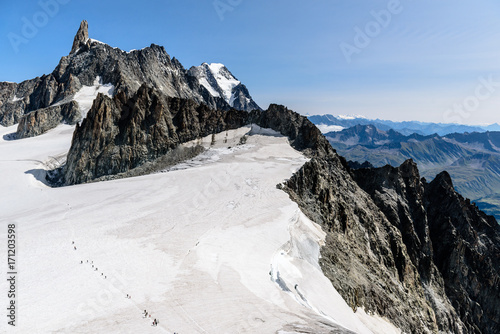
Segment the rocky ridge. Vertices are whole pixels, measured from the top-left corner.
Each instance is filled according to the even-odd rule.
[[[463,333],[493,333],[497,331],[500,318],[497,305],[500,301],[500,229],[495,219],[486,215],[455,191],[448,172],[442,172],[430,183],[420,178],[417,166],[412,160],[408,160],[399,167],[364,168],[353,171],[354,179],[371,197],[391,223],[400,230],[411,260],[417,269],[427,297],[435,307],[437,317],[440,322],[439,329],[453,328],[458,332],[458,317],[463,324]]]
[[[132,97],[128,98],[124,92],[119,92],[112,98],[103,94],[99,94],[87,116],[75,130],[64,170],[64,184],[69,185],[90,182],[106,177],[128,172],[147,163],[153,162],[157,159],[180,148],[180,144],[251,124],[274,129],[289,137],[292,146],[309,154],[334,152],[328,142],[317,141],[317,128],[303,117],[282,106],[272,105],[265,111],[255,110],[249,113],[244,111],[233,109],[226,110],[214,109],[191,100],[172,98],[144,84]]]
[[[361,306],[366,310],[385,316],[405,332],[418,333],[444,332],[451,333],[496,333],[500,329],[498,309],[500,302],[499,284],[500,278],[500,228],[493,217],[486,215],[455,191],[449,176],[445,171],[429,184],[420,178],[416,164],[410,160],[398,167],[366,168],[355,170],[345,169],[341,159],[320,155],[304,165],[283,187],[310,218],[322,225],[327,234],[327,244],[322,250],[321,264],[325,274],[353,309]]]
[[[120,91],[112,98],[99,94],[87,116],[75,129],[65,168],[65,181],[67,185],[89,182],[102,177],[126,172],[158,158],[178,148],[180,144],[230,129],[235,129],[247,124],[249,113],[233,109],[227,110],[210,109],[207,105],[190,100],[169,97],[144,84],[130,99],[124,92]]]
[[[28,137],[34,137],[51,129],[62,123],[71,124],[76,124],[81,118],[80,108],[76,101],[72,101],[62,104],[56,104],[46,108],[41,108],[27,114],[20,119],[16,136],[17,140]]]
[[[445,283],[445,289],[453,305],[468,329],[470,333],[498,333],[500,329],[500,267],[500,228],[493,216],[488,216],[481,211],[473,204],[455,191],[450,176],[446,171],[436,177],[425,189],[424,205],[426,209],[429,223],[430,234],[433,245],[434,255],[434,262],[441,273]]]
[[[23,126],[18,128],[17,136],[21,138],[38,135],[57,125],[57,121],[52,117],[54,113],[47,109],[56,105],[63,105],[71,102],[78,91],[84,86],[93,86],[96,78],[100,78],[102,83],[114,85],[115,91],[122,91],[130,98],[143,83],[154,88],[167,96],[187,99],[204,104],[214,109],[227,110],[231,108],[224,98],[214,96],[190,74],[177,59],[170,57],[163,47],[154,44],[141,50],[126,52],[88,37],[88,23],[83,20],[75,37],[70,54],[61,58],[60,62],[51,74],[25,81],[21,83],[0,83],[0,125],[9,126],[22,122]],[[34,111],[38,111],[38,117],[41,121],[40,113],[49,112],[43,118],[47,122],[20,121]],[[257,106],[253,101],[249,105],[235,103],[235,108],[248,111]],[[82,119],[61,119],[64,123],[75,124]],[[249,93],[243,85],[239,90]]]
[[[320,263],[325,274],[352,308],[362,307],[368,312],[386,317],[406,333],[494,333],[498,327],[497,316],[494,305],[498,305],[499,260],[498,256],[499,232],[494,219],[485,215],[459,196],[451,185],[440,191],[438,180],[427,185],[419,176],[417,166],[411,160],[397,168],[351,170],[344,159],[338,155],[318,129],[304,117],[282,106],[272,105],[266,110],[249,112],[215,110],[189,100],[167,97],[153,88],[143,85],[132,98],[127,98],[125,93],[118,93],[112,98],[99,95],[86,119],[75,131],[65,170],[66,184],[72,184],[91,181],[109,175],[126,172],[175,150],[181,143],[252,123],[277,131],[289,138],[291,145],[312,159],[281,186],[309,218],[320,224],[327,233],[326,244],[323,248]],[[450,245],[440,247],[441,237],[449,240]],[[472,254],[470,260],[462,261],[464,251]],[[456,231],[466,229],[468,234],[462,238]],[[451,202],[443,207],[446,198]],[[442,226],[455,226],[448,230]],[[435,200],[439,195],[444,199]]]
[[[394,226],[373,201],[354,181],[338,156],[332,155],[321,157],[316,157],[307,163],[285,183],[284,188],[307,216],[320,225],[327,234],[326,243],[321,252],[320,264],[325,274],[345,300],[355,310],[361,306],[366,312],[378,314],[387,318],[406,333],[430,333],[437,332],[439,328],[439,321],[430,301],[426,297],[417,269],[412,262],[400,230]],[[453,333],[455,328],[445,327],[444,332]]]

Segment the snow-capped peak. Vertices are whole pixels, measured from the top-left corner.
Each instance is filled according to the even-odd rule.
[[[256,109],[260,109],[258,105],[253,101],[247,89],[227,68],[223,63],[203,63],[199,66],[194,66],[189,70],[189,74],[197,78],[200,85],[204,87],[209,92],[211,96],[224,99],[230,106],[237,109],[250,111]]]
[[[215,82],[209,78],[205,78],[205,80],[200,80],[200,84],[201,84],[215,97],[222,97],[232,106],[234,99],[233,88],[239,85],[241,82],[237,80],[225,66],[224,64],[218,63],[210,63],[212,64],[203,63],[202,65],[211,75],[215,81]],[[213,84],[216,83],[219,89],[214,89]]]
[[[337,115],[336,118],[346,120],[360,119],[366,119],[366,117],[361,115]]]
[[[221,63],[213,63],[209,64],[207,63],[203,63],[204,66],[208,66],[210,69],[214,74],[220,72],[222,68],[225,68],[225,65]]]

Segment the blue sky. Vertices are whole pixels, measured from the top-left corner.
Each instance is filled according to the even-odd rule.
[[[0,81],[20,81],[52,72],[61,57],[68,54],[81,19],[89,20],[89,36],[125,50],[140,49],[153,43],[163,45],[169,54],[178,58],[186,68],[206,62],[223,62],[236,77],[246,84],[257,103],[265,108],[270,103],[280,103],[303,114],[359,114],[372,118],[475,124],[500,122],[500,2],[492,0],[469,1],[391,0],[386,1],[370,0],[349,1],[321,0],[298,1],[290,0],[160,0],[143,1],[49,0],[2,2],[0,9]],[[26,30],[26,23],[35,25],[35,31]]]

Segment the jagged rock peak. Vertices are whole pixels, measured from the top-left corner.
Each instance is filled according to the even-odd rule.
[[[155,88],[142,84],[132,96],[128,96],[124,91],[118,91],[113,98],[99,93],[81,126],[76,127],[69,152],[64,173],[65,183],[69,185],[107,179],[122,173],[138,172],[138,167],[145,169],[144,165],[159,158],[178,159],[178,152],[186,152],[180,144],[216,133],[239,128],[249,123],[250,113],[233,109],[225,110],[211,109],[205,104],[193,100],[167,96]],[[186,160],[194,156],[188,155]]]
[[[453,183],[452,179],[450,175],[447,171],[443,171],[437,175],[433,181],[433,183],[441,185],[442,187],[446,189],[449,188],[453,189]]]
[[[67,109],[56,108],[46,109],[57,103],[60,105],[77,99],[76,93],[85,86],[93,86],[112,85],[115,92],[122,91],[129,97],[133,96],[139,87],[143,84],[153,87],[166,96],[192,100],[196,102],[205,104],[212,109],[228,110],[232,108],[248,111],[260,109],[252,99],[245,86],[235,79],[239,84],[231,90],[231,106],[221,95],[215,96],[185,69],[176,58],[171,58],[163,47],[153,44],[149,47],[127,52],[90,38],[88,32],[88,22],[83,20],[76,34],[70,54],[62,58],[52,73],[16,84],[12,83],[0,83],[0,125],[10,126],[20,122],[28,113],[41,109],[43,113],[49,113],[52,117],[41,117],[41,113],[30,116],[30,120],[25,121],[19,133],[19,138],[38,135],[58,124],[52,120],[57,119],[67,122],[73,120],[73,110],[68,104]],[[89,108],[80,106],[84,115]],[[221,79],[223,84],[230,80]],[[234,77],[227,71],[228,76]]]
[[[416,181],[420,179],[420,175],[417,164],[411,159],[407,159],[409,160],[404,161],[399,168],[400,173],[403,177],[413,179],[411,180]]]
[[[70,54],[71,54],[75,52],[82,46],[86,44],[89,38],[88,31],[88,22],[84,19],[81,23],[76,35],[75,36],[74,40]]]

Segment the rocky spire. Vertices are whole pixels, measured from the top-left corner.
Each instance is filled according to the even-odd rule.
[[[86,44],[89,38],[88,33],[88,22],[85,20],[83,20],[80,25],[79,29],[74,39],[73,45],[70,54],[75,52],[82,46]]]

